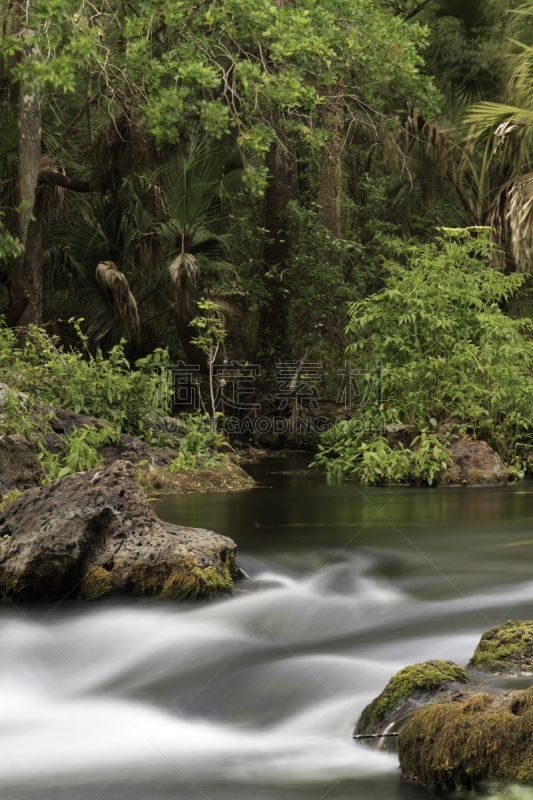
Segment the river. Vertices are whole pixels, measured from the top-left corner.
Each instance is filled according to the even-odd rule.
[[[425,789],[401,783],[395,752],[376,751],[351,740],[351,730],[361,710],[402,666],[431,658],[452,659],[465,666],[483,631],[509,619],[533,619],[533,481],[493,489],[415,489],[328,485],[324,476],[305,472],[301,461],[268,459],[250,469],[262,486],[248,491],[167,497],[153,506],[160,517],[179,524],[210,528],[235,539],[240,549],[239,563],[250,576],[234,597],[207,604],[112,603],[0,608],[0,795],[3,800],[344,800],[396,800],[429,796]],[[530,685],[529,679],[491,678],[483,684],[487,692]]]

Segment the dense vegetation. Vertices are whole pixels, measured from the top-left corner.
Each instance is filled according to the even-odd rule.
[[[440,0],[220,0],[210,3],[150,0],[88,4],[83,0],[33,0],[25,6],[4,2],[0,42],[0,314],[3,318],[0,378],[51,403],[94,414],[124,430],[151,437],[146,420],[156,412],[153,371],[165,361],[199,366],[206,413],[219,420],[231,413],[242,419],[260,413],[298,416],[298,361],[320,366],[320,394],[332,413],[346,361],[361,370],[380,362],[387,373],[378,405],[357,410],[373,425],[338,425],[324,436],[319,462],[367,480],[403,480],[416,469],[430,481],[445,459],[433,434],[438,421],[455,416],[470,435],[486,439],[518,473],[526,462],[532,441],[533,371],[529,293],[532,286],[533,177],[530,173],[533,110],[532,3]],[[416,455],[390,451],[379,434],[383,422],[408,422],[419,431]],[[256,380],[236,403],[225,402],[217,364],[237,364],[243,375],[254,364]],[[292,368],[290,403],[275,396]],[[304,390],[304,409],[317,413]],[[27,325],[45,326],[28,336]],[[81,330],[66,320],[81,317]]]

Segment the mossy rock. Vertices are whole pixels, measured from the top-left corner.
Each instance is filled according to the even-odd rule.
[[[517,674],[522,673],[533,674],[533,621],[509,621],[503,625],[492,628],[483,634],[472,658],[467,668],[489,674],[496,674],[502,672],[509,674]]]
[[[136,467],[127,461],[117,461],[110,467],[68,476],[61,480],[54,480],[39,489],[28,490],[0,512],[0,587],[6,596],[17,602],[65,599],[93,600],[104,597],[125,596],[167,600],[178,599],[204,599],[232,594],[237,545],[230,539],[207,530],[173,525],[158,519],[148,504],[136,480]]]
[[[455,699],[450,702],[437,702],[419,711],[398,736],[398,752],[403,778],[422,782],[427,786],[435,786],[449,790],[471,790],[483,782],[533,784],[533,687],[522,691],[513,691],[497,696],[480,693],[465,695],[466,699]]]
[[[357,723],[355,734],[372,734],[399,718],[407,702],[412,699],[430,703],[437,691],[450,688],[452,684],[469,684],[469,677],[463,668],[454,662],[441,660],[431,660],[403,668],[391,678],[385,689],[364,709]]]

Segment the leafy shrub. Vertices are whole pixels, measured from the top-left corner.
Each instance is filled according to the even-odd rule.
[[[414,439],[410,449],[404,448],[400,443],[397,449],[391,448],[386,439],[379,436],[366,442],[362,433],[353,434],[349,423],[340,423],[340,436],[333,430],[324,435],[313,464],[324,467],[331,476],[351,478],[374,484],[387,483],[425,483],[432,485],[436,475],[448,466],[449,458],[446,453],[446,445],[432,434],[424,431]]]
[[[55,478],[61,479],[70,474],[91,470],[102,463],[99,451],[104,445],[118,442],[120,434],[111,427],[106,426],[99,430],[84,425],[81,429],[74,428],[72,435],[62,440],[62,452],[56,455],[42,448],[38,456],[46,469],[47,474],[43,482],[44,483]]]
[[[387,261],[389,276],[381,291],[361,301],[350,304],[350,321],[346,331],[354,338],[347,350],[353,361],[363,366],[380,361],[388,373],[385,386],[384,407],[390,417],[428,430],[431,418],[442,419],[453,416],[460,418],[476,438],[484,438],[508,461],[533,443],[530,431],[533,405],[533,323],[528,319],[510,319],[499,306],[518,289],[526,277],[522,274],[504,275],[491,266],[489,259],[493,246],[488,240],[487,229],[474,228],[465,230],[443,229],[441,241],[428,245],[396,245],[396,259]]]
[[[186,432],[179,445],[179,455],[168,468],[170,472],[177,472],[181,470],[193,470],[199,467],[221,467],[226,460],[226,455],[214,452],[215,449],[225,443],[224,437],[219,433],[213,431],[209,417],[201,413],[184,415],[181,420]]]
[[[24,350],[19,349],[14,333],[0,321],[0,380],[20,391],[28,393],[34,402],[72,410],[110,423],[119,430],[142,436],[148,432],[149,426],[147,419],[167,411],[167,390],[170,378],[163,366],[169,357],[165,350],[157,349],[153,354],[138,360],[135,365],[138,369],[132,369],[124,354],[124,343],[113,347],[105,359],[99,351],[94,357],[89,351],[86,338],[81,331],[78,323],[74,322],[85,352],[67,351],[59,344],[58,337],[51,336],[41,328],[31,325]]]

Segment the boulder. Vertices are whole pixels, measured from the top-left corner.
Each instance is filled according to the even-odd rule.
[[[6,476],[0,475],[0,503],[6,498],[10,496],[14,492],[18,489],[13,482],[8,478]]]
[[[435,786],[448,790],[469,790],[484,782],[533,783],[533,687],[525,690],[511,691],[495,696],[480,692],[465,697],[443,702],[438,701],[419,711],[398,736],[398,752],[403,778],[422,782],[426,786]]]
[[[22,491],[39,485],[44,475],[45,471],[41,462],[36,455],[38,449],[36,445],[30,442],[21,435],[15,434],[0,436],[0,474],[5,479],[9,480],[18,490]]]
[[[487,674],[494,674],[503,673],[515,675],[520,674],[533,674],[533,621],[522,621],[510,622],[490,629],[483,634],[480,641],[468,666],[470,669]]]
[[[400,444],[406,449],[410,449],[413,441],[417,434],[416,427],[399,423],[393,423],[385,426],[384,431],[385,437],[390,447],[394,449],[399,449]]]
[[[488,444],[484,441],[473,441],[464,436],[453,441],[447,451],[452,463],[437,476],[437,483],[442,484],[481,485],[492,485],[506,483],[509,475],[508,471],[500,459]]]
[[[205,530],[181,527],[160,521],[150,508],[136,480],[136,469],[130,462],[116,461],[113,465],[49,482],[41,488],[26,491],[0,514],[0,587],[9,598],[18,601],[81,599],[118,595],[142,596],[162,599],[204,597],[232,593],[235,570],[236,544],[230,539]]]
[[[398,729],[409,720],[413,711],[428,703],[432,702],[437,698],[457,696],[469,691],[469,678],[464,669],[454,662],[439,660],[432,660],[405,667],[392,677],[384,690],[363,711],[354,730],[354,735],[373,734],[387,730],[392,726]]]

